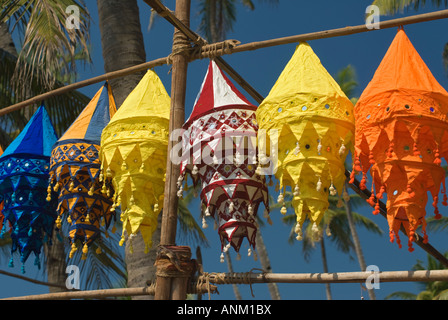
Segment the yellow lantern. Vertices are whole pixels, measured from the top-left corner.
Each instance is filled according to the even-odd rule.
[[[285,188],[290,187],[294,195],[292,202],[297,218],[296,233],[298,234],[297,239],[301,240],[301,228],[307,216],[313,225],[313,230],[317,231],[320,222],[329,205],[328,195],[347,195],[345,189],[345,170],[344,163],[349,150],[353,147],[354,126],[353,105],[336,82],[322,65],[319,59],[307,43],[300,43],[296,48],[295,52],[268,95],[257,110],[256,115],[259,126],[259,136],[265,129],[267,147],[259,148],[260,165],[264,164],[268,155],[273,162],[275,175],[279,182],[279,192],[278,201],[284,204],[280,213],[285,214],[284,196]]]
[[[127,235],[130,240],[140,231],[145,244],[145,253],[152,246],[152,235],[157,226],[157,218],[163,204],[164,178],[166,169],[169,128],[170,98],[157,74],[149,69],[146,74],[126,99],[103,131],[101,139],[101,153],[102,167],[105,183],[104,188],[107,189],[107,181],[111,181],[114,190],[113,201],[113,209],[121,205],[121,220],[123,224],[123,233],[119,245],[123,245]]]

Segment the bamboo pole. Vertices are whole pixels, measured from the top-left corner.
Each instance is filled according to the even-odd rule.
[[[146,3],[153,8],[156,12],[184,34],[187,37],[196,45],[199,47],[201,47],[208,44],[206,40],[192,30],[175,16],[167,7],[158,0],[145,0]],[[263,96],[258,93],[255,89],[226,62],[225,62],[223,58],[219,56],[215,56],[214,59],[218,66],[222,69],[228,74],[240,85],[259,103],[263,100]]]
[[[171,107],[169,130],[170,135],[174,130],[182,128],[185,118],[186,79],[187,79],[188,58],[185,53],[185,49],[189,47],[189,43],[187,38],[179,29],[175,29],[173,38]],[[164,199],[160,246],[174,246],[176,238],[178,201],[177,190],[177,182],[180,172],[180,166],[171,161],[171,150],[176,142],[169,139],[168,152]],[[155,300],[182,299],[186,299],[186,288],[188,278],[182,277],[175,278],[158,276],[156,282],[156,291]],[[189,26],[190,8],[190,0],[176,0],[176,17],[186,25]]]
[[[256,273],[252,272],[244,273],[208,273],[203,274],[197,278],[197,282],[201,283],[193,293],[207,293],[209,290],[215,294],[217,288],[210,284],[222,285],[227,284],[250,284],[273,283],[305,284],[314,283],[316,284],[329,283],[341,284],[346,283],[363,283],[370,281],[374,282],[376,277],[377,283],[406,282],[419,282],[448,281],[448,270],[419,270],[415,271],[400,271],[366,272],[316,273]],[[154,295],[156,290],[153,285],[148,287],[109,289],[85,291],[74,291],[46,294],[5,298],[0,300],[45,300],[68,299],[101,299],[113,297],[145,295]]]
[[[373,279],[376,275],[379,282],[411,282],[448,281],[448,270],[420,270],[416,271],[388,271],[375,273],[371,272],[313,273],[298,273],[294,274],[288,273],[231,273],[212,273],[201,276],[211,283],[218,284],[244,284],[267,283],[332,283],[363,283],[367,280]]]
[[[38,95],[26,100],[10,106],[5,108],[0,109],[0,116],[3,116],[9,113],[23,108],[31,105],[45,100],[51,97],[59,95],[94,84],[105,81],[126,76],[134,73],[152,68],[163,65],[168,64],[169,58],[167,57],[163,57],[137,65],[127,68],[111,72],[98,76],[81,81]]]
[[[190,57],[191,60],[211,57],[211,53],[215,58],[226,54],[230,54],[247,51],[251,51],[269,47],[299,42],[343,36],[359,33],[390,28],[412,24],[431,21],[448,18],[448,10],[441,10],[435,12],[417,15],[380,22],[380,29],[369,29],[364,25],[341,28],[303,34],[261,41],[238,45],[234,47],[226,47],[226,42],[204,45],[200,47],[198,51]],[[39,102],[51,97],[94,84],[111,79],[122,77],[133,73],[163,65],[170,64],[169,57],[164,57],[135,66],[119,70],[71,84],[48,92],[10,106],[5,108],[0,109],[0,116],[1,116]],[[151,0],[145,0],[149,3]]]
[[[429,13],[388,20],[379,22],[379,29],[370,29],[364,24],[356,26],[347,26],[347,27],[315,32],[267,40],[248,43],[225,49],[219,51],[219,54],[231,54],[241,52],[251,51],[280,45],[291,44],[301,42],[350,35],[377,30],[399,27],[400,26],[448,18],[448,9]],[[212,45],[209,45],[202,48],[202,49],[194,58],[198,59],[208,57],[208,52],[213,51]]]
[[[79,299],[103,299],[113,297],[141,296],[144,295],[154,295],[154,287],[129,288],[105,289],[103,290],[79,291],[73,291],[54,293],[45,294],[6,298],[0,300],[56,300]]]
[[[42,285],[50,287],[60,288],[67,289],[65,285],[63,285],[56,283],[52,283],[41,281],[27,277],[9,272],[2,270],[0,270],[0,274],[19,279],[30,282],[35,284]]]

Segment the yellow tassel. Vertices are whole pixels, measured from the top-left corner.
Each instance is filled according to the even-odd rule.
[[[286,206],[282,205],[284,206],[282,207],[280,212],[281,212],[282,215],[285,215],[287,212]]]
[[[101,248],[99,246],[96,250],[96,254],[101,254],[102,252]]]
[[[51,185],[49,185],[47,189],[47,194],[46,201],[49,202],[51,201],[51,190],[52,192],[51,187]]]
[[[94,186],[95,185],[92,185],[88,192],[89,197],[90,196],[93,196]]]
[[[82,252],[85,254],[87,254],[88,250],[88,247],[86,242],[83,247]]]
[[[59,184],[57,183],[56,183],[53,188],[54,191],[57,192],[59,188]]]
[[[67,221],[70,225],[72,222],[72,220],[70,216],[67,217]]]
[[[61,229],[61,220],[60,216],[58,216],[55,222],[58,229]]]
[[[73,241],[71,248],[70,255],[69,253],[69,258],[72,258],[74,253],[77,249],[76,245]]]
[[[125,241],[125,239],[123,235],[122,234],[120,241],[119,242],[119,246],[123,246],[123,245]]]
[[[109,167],[106,171],[106,176],[108,177],[112,177],[112,172]]]

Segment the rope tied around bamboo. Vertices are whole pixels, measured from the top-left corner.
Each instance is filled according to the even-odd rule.
[[[163,246],[159,246],[155,265],[157,266],[157,270],[156,275],[162,277],[179,277],[186,278],[190,277],[196,272],[197,266],[195,260],[191,260],[191,252],[189,247],[185,246]]]
[[[193,47],[191,42],[184,38],[175,35],[174,37],[172,53],[167,57],[167,64],[173,65],[171,64],[175,55],[181,54],[185,55],[189,58],[189,62],[199,59],[214,59],[223,55],[231,54],[232,50],[241,43],[239,40],[234,39],[230,39],[220,42],[210,44],[201,37],[197,38],[201,41],[192,41],[196,43]]]
[[[253,271],[257,270],[261,272],[262,277],[263,281],[266,281],[265,275],[266,271],[257,268],[253,268],[248,272],[239,273],[235,272],[229,273],[209,273],[205,272],[200,274],[197,280],[198,285],[199,284],[205,283],[209,286],[211,286],[211,283],[218,284],[249,284],[251,292],[252,297],[255,297],[252,286],[253,282],[253,276],[254,272]]]

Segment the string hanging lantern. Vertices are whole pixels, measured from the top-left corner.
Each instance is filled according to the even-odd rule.
[[[286,215],[285,194],[287,186],[293,193],[292,205],[297,216],[296,232],[298,241],[302,239],[302,227],[307,216],[312,224],[315,236],[319,234],[319,224],[329,205],[328,194],[348,197],[345,187],[345,172],[344,163],[347,155],[353,145],[354,126],[353,105],[336,82],[327,71],[309,45],[304,42],[298,45],[293,55],[268,95],[260,105],[256,113],[260,129],[266,131],[266,141],[258,139],[265,146],[259,147],[260,165],[270,161],[264,160],[269,156],[271,164],[275,167],[275,175],[278,180],[277,190],[279,191],[278,201],[282,206],[281,213]]]
[[[145,244],[145,253],[152,245],[152,235],[157,226],[157,217],[163,205],[163,200],[169,133],[169,119],[171,99],[155,71],[149,70],[123,103],[102,132],[100,157],[102,164],[105,186],[109,190],[106,183],[111,183],[114,191],[113,200],[113,208],[121,206],[121,220],[123,224],[123,232],[120,245],[124,244],[127,235],[130,240],[140,231]],[[130,247],[132,252],[132,241]]]
[[[50,163],[50,188],[57,192],[58,205],[57,209],[58,215],[56,222],[57,227],[61,230],[62,220],[65,215],[69,226],[69,234],[72,244],[72,248],[69,256],[72,257],[77,248],[76,241],[79,240],[83,243],[82,258],[85,259],[89,247],[95,239],[100,238],[100,223],[104,224],[107,231],[113,215],[111,192],[103,189],[103,175],[100,169],[101,164],[99,157],[101,133],[117,110],[115,104],[110,86],[105,83],[68,129],[53,147]],[[96,253],[102,252],[99,245]],[[51,199],[50,193],[47,199]]]
[[[363,92],[355,108],[355,114],[357,125],[356,134],[355,155],[351,181],[358,172],[363,174],[360,187],[366,189],[367,175],[369,168],[372,180],[372,195],[368,202],[375,207],[374,214],[379,213],[379,201],[387,193],[387,218],[389,226],[391,243],[396,239],[400,248],[399,229],[403,226],[407,234],[409,251],[413,251],[412,244],[417,226],[421,225],[424,235],[424,243],[428,240],[425,221],[428,190],[432,194],[435,218],[440,218],[438,207],[440,187],[442,183],[443,204],[447,206],[447,199],[444,178],[445,174],[441,165],[441,158],[447,156],[448,148],[448,124],[447,120],[448,108],[448,93],[436,80],[410,41],[403,29],[399,28],[398,32],[370,82]]]
[[[265,207],[265,217],[269,219],[269,213],[268,192],[264,177],[256,174],[256,142],[258,126],[255,117],[256,108],[242,95],[222,72],[215,62],[211,61],[194,105],[192,113],[184,125],[181,171],[178,183],[179,189],[178,195],[182,197],[183,181],[187,173],[191,176],[195,185],[201,184],[201,191],[200,196],[203,209],[202,215],[203,227],[207,227],[206,216],[214,217],[221,243],[221,262],[224,258],[223,252],[232,247],[238,253],[245,237],[249,243],[248,255],[253,253],[256,245],[255,241],[258,224],[256,220],[259,206],[263,203]]]
[[[20,260],[22,264],[22,272],[25,272],[24,265],[31,253],[35,255],[35,263],[40,269],[40,254],[43,243],[47,240],[51,243],[54,227],[54,223],[57,216],[55,209],[56,201],[46,201],[49,172],[49,164],[52,145],[56,142],[57,138],[55,131],[43,103],[34,114],[23,130],[12,143],[8,146],[0,157],[0,196],[3,200],[4,204],[3,212],[5,219],[1,234],[7,232],[7,225],[11,226],[9,231],[12,241],[10,267],[14,266],[13,255],[17,250],[20,254]]]

